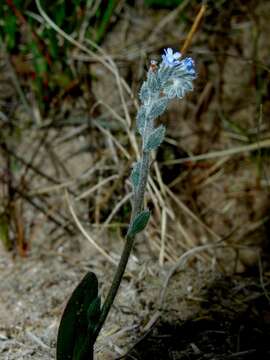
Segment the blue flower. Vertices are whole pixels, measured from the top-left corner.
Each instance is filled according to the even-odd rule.
[[[181,62],[186,71],[189,75],[194,76],[196,75],[194,60],[190,57],[188,57],[181,61]]]
[[[193,90],[193,86],[192,82],[196,77],[195,65],[193,59],[188,57],[184,59],[179,61],[177,65],[169,69],[168,67],[162,68],[161,66],[161,75],[160,73],[161,78],[164,78],[163,87],[163,92],[168,99],[171,99],[176,97],[180,98],[184,97],[186,93]],[[168,70],[171,70],[169,74],[167,74]]]
[[[173,67],[174,67],[180,64],[180,60],[181,54],[182,53],[178,52],[173,53],[173,50],[170,48],[166,48],[168,49],[164,49],[165,55],[162,55],[163,62],[166,66]]]

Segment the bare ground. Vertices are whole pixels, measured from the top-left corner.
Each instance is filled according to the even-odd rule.
[[[199,75],[194,92],[184,101],[172,104],[168,113],[162,120],[168,127],[167,139],[156,155],[158,162],[153,162],[148,199],[153,215],[146,233],[139,237],[124,280],[112,312],[96,344],[96,359],[103,359],[196,359],[268,359],[270,354],[269,261],[269,105],[269,23],[266,15],[270,5],[266,1],[226,2],[209,2],[204,22],[195,35],[190,51],[197,63]],[[130,190],[128,179],[130,165],[135,158],[137,141],[130,133],[128,111],[133,125],[136,103],[124,90],[123,103],[117,89],[115,76],[91,56],[77,50],[70,56],[74,66],[83,73],[89,71],[93,77],[90,88],[84,88],[76,98],[67,92],[48,112],[42,126],[28,127],[28,115],[16,93],[11,71],[4,53],[2,58],[1,87],[1,112],[21,123],[19,136],[10,139],[9,146],[17,154],[13,187],[19,191],[15,198],[24,227],[28,250],[25,258],[0,250],[0,353],[3,359],[53,359],[58,325],[62,310],[73,289],[86,271],[94,271],[99,279],[101,296],[105,297],[123,244],[123,234],[129,218],[128,198],[110,219],[113,209]],[[123,4],[117,20],[104,41],[104,47],[135,94],[144,76],[149,59],[157,57],[165,46],[181,47],[199,8],[194,2],[186,2],[187,6],[172,13],[163,9],[146,9],[140,4],[134,6]],[[86,239],[77,228],[69,211],[64,189],[68,190],[70,203],[91,238]],[[108,253],[106,257],[96,250],[92,240]],[[5,200],[7,184],[3,181],[0,196]],[[38,112],[30,97],[26,95],[37,116]],[[18,156],[35,166],[31,170]],[[1,176],[5,180],[4,166],[1,165]],[[28,175],[21,181],[26,168]],[[99,187],[87,194],[99,182]],[[202,155],[200,161],[193,156]]]

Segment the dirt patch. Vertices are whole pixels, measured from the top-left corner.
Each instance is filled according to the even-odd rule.
[[[96,345],[96,358],[100,360],[120,358],[145,359],[242,359],[269,359],[269,270],[267,256],[269,252],[269,145],[260,148],[261,141],[269,141],[269,32],[269,1],[209,1],[205,19],[195,36],[188,54],[194,57],[199,74],[193,91],[185,100],[172,102],[168,112],[160,121],[167,124],[166,141],[152,160],[151,178],[146,199],[152,213],[151,220],[146,232],[138,238],[114,307]],[[134,132],[137,92],[145,76],[150,59],[158,58],[165,47],[181,48],[199,9],[197,1],[183,1],[185,7],[174,10],[145,8],[142,2],[122,2],[111,32],[106,35],[102,46],[134,94],[130,96],[125,87],[119,92],[115,74],[101,63],[107,57],[98,52],[100,60],[77,50],[69,54],[74,73],[82,71],[91,75],[91,84],[76,96],[69,93],[49,108],[43,120],[30,93],[25,96],[39,120],[33,125],[13,82],[6,55],[1,56],[0,84],[1,129],[6,136],[9,152],[0,153],[0,205],[1,215],[8,201],[7,183],[11,183],[15,203],[19,202],[17,219],[21,220],[27,245],[26,258],[18,257],[16,224],[11,224],[10,232],[14,247],[11,253],[0,249],[0,358],[6,360],[54,360],[57,330],[63,308],[71,292],[88,270],[97,274],[102,302],[108,290],[115,269],[113,262],[119,259],[130,214],[129,198],[119,208],[115,208],[130,191],[129,174],[139,143]],[[64,189],[68,191],[75,213],[92,240],[82,236],[68,210]],[[162,309],[160,305],[161,293],[170,270],[180,263],[169,282]],[[93,245],[94,241],[109,254],[106,259]],[[179,260],[186,253],[190,255],[184,265]],[[90,189],[90,194],[80,199]]]
[[[270,333],[270,300],[268,295],[270,285],[268,276],[263,290],[258,281],[258,277],[244,277],[235,276],[231,277],[224,277],[212,283],[201,303],[201,310],[190,319],[172,323],[159,322],[124,358],[137,360],[146,359],[164,360],[205,359],[225,360],[230,359],[247,360],[256,358],[264,360],[269,359],[270,353],[269,337]]]

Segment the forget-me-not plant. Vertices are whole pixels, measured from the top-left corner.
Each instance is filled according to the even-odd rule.
[[[193,59],[189,57],[182,59],[180,52],[173,52],[172,48],[167,48],[162,56],[162,61],[158,64],[156,61],[152,61],[148,71],[146,80],[143,83],[139,93],[141,104],[136,117],[136,124],[137,130],[142,138],[142,150],[141,159],[134,164],[130,177],[133,189],[132,213],[129,227],[126,238],[126,242],[115,277],[107,298],[102,308],[101,314],[98,325],[96,329],[96,337],[107,316],[120,284],[134,241],[135,235],[144,229],[150,217],[150,211],[143,209],[144,196],[146,188],[148,175],[150,164],[150,152],[157,149],[164,139],[165,133],[165,127],[162,125],[155,127],[155,120],[165,112],[171,99],[178,97],[183,98],[185,94],[193,89],[193,81],[196,77],[195,65]]]
[[[73,351],[74,359],[82,360],[87,359],[87,349],[90,351],[106,319],[115,298],[123,276],[134,242],[136,234],[143,230],[147,224],[150,216],[149,210],[143,209],[144,201],[144,197],[150,165],[150,155],[151,151],[156,150],[163,141],[165,134],[165,127],[162,125],[156,127],[155,120],[165,112],[171,99],[178,98],[183,98],[185,94],[193,89],[193,81],[196,77],[195,65],[193,59],[189,57],[183,58],[179,52],[175,52],[170,48],[166,48],[162,56],[162,60],[159,64],[155,61],[151,62],[146,79],[143,83],[139,93],[141,104],[138,111],[136,119],[136,127],[142,139],[142,146],[141,157],[133,166],[130,177],[133,189],[132,208],[131,220],[126,237],[125,245],[109,292],[102,307],[100,309],[100,299],[97,288],[97,279],[93,273],[89,273],[83,280],[75,290],[66,308],[66,323],[63,314],[62,323],[62,331],[60,325],[58,345],[58,360],[67,359],[64,343],[68,341],[68,336],[72,337],[70,329],[66,336],[64,332],[68,326],[69,317],[73,319],[74,323],[80,323],[81,328],[86,327],[83,335],[78,336],[78,340],[71,339],[75,345],[70,345],[71,350],[69,352]],[[73,304],[79,303],[83,302],[78,312],[73,310]],[[89,299],[89,289],[93,290],[91,299]],[[77,319],[80,314],[79,321]]]

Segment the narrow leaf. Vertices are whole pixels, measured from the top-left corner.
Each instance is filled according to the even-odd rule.
[[[148,86],[147,82],[144,82],[141,88],[139,95],[140,99],[144,104],[148,102],[150,98],[151,94],[151,92]]]
[[[140,178],[140,174],[141,162],[139,161],[135,163],[132,170],[130,177],[132,184],[135,190],[138,187]]]
[[[161,115],[163,114],[166,109],[168,104],[168,99],[165,97],[163,97],[159,99],[152,103],[151,108],[149,112],[149,118],[154,119],[155,119]]]
[[[147,83],[148,87],[151,92],[155,93],[160,91],[160,83],[156,73],[150,70],[149,72],[148,70]]]
[[[147,209],[138,214],[133,221],[131,225],[127,235],[130,236],[134,236],[138,233],[142,231],[146,226],[149,220],[150,216],[150,211]]]
[[[4,214],[0,217],[0,241],[2,241],[4,245],[7,250],[10,250],[12,246],[12,243],[9,236],[9,229],[8,216]]]
[[[171,76],[177,77],[173,75],[176,73],[176,69],[174,67],[170,67],[163,65],[162,64],[159,68],[157,76],[158,79],[161,84],[162,88],[163,88],[168,81],[173,77]]]
[[[161,125],[152,132],[149,136],[145,144],[144,149],[145,151],[149,151],[157,149],[158,147],[162,142],[164,140],[165,134],[166,129],[165,128],[163,125]]]
[[[136,123],[138,132],[142,135],[145,126],[146,118],[146,110],[145,106],[141,106],[138,111],[136,119]]]

